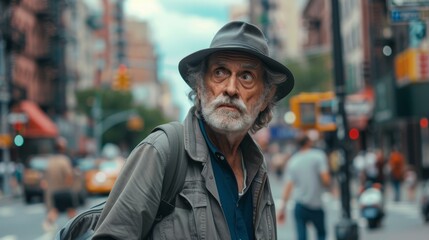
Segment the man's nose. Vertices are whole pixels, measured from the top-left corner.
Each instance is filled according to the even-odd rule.
[[[239,81],[236,76],[237,75],[232,74],[228,80],[227,83],[225,90],[226,94],[228,94],[230,96],[234,96],[238,94],[238,81]]]

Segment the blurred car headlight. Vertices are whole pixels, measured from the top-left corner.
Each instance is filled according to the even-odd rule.
[[[95,174],[94,179],[96,183],[104,183],[107,179],[107,175],[103,172],[99,172]]]

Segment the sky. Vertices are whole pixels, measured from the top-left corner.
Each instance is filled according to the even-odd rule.
[[[228,10],[231,5],[247,3],[247,0],[207,0],[203,1],[199,0],[126,0],[124,5],[127,16],[138,19],[148,21],[153,34],[152,41],[155,45],[160,58],[159,76],[170,83],[170,87],[173,91],[173,100],[181,110],[180,117],[182,121],[192,104],[188,99],[187,95],[190,90],[179,74],[177,66],[179,61],[184,57],[198,50],[208,47],[214,35],[229,19],[229,12]]]

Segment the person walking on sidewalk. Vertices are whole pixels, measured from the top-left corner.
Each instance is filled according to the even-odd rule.
[[[394,146],[390,154],[389,161],[390,172],[391,180],[394,192],[394,200],[396,201],[400,201],[401,197],[401,185],[404,179],[405,168],[406,164],[404,155],[400,152],[397,146]]]
[[[322,205],[322,194],[330,185],[331,180],[329,172],[326,154],[321,150],[313,148],[313,143],[309,137],[305,136],[298,140],[299,151],[294,154],[289,161],[286,174],[286,183],[284,187],[281,206],[280,205],[277,217],[279,224],[283,224],[286,220],[286,207],[287,203],[293,191],[295,203],[294,215],[296,224],[298,239],[303,240],[307,239],[307,231],[306,227],[307,223],[312,223],[316,229],[318,240],[322,240],[326,239],[325,215]]]
[[[78,204],[77,197],[70,193],[74,183],[74,176],[72,164],[70,158],[66,155],[67,141],[65,138],[59,137],[56,141],[56,153],[49,157],[48,164],[45,174],[45,178],[43,183],[45,190],[45,205],[47,212],[46,218],[43,224],[44,231],[50,231],[55,230],[57,218],[61,212],[66,212],[68,217],[71,219],[76,215],[76,208]]]

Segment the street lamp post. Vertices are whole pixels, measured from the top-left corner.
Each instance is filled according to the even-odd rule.
[[[102,143],[102,135],[109,129],[113,126],[121,122],[125,122],[132,116],[138,115],[134,109],[129,110],[125,110],[114,114],[102,119],[101,97],[100,94],[97,94],[94,105],[92,111],[93,117],[95,121],[94,124],[94,136],[96,151],[96,155],[99,157]]]
[[[1,85],[0,88],[0,120],[1,124],[0,129],[0,134],[4,136],[9,136],[7,116],[8,116],[8,105],[10,98],[9,93],[7,90],[6,85]],[[3,191],[5,196],[9,196],[10,192],[10,186],[9,188],[10,180],[10,166],[11,162],[9,148],[10,150],[10,146],[2,146],[2,157],[4,166],[3,185]]]
[[[343,59],[341,30],[340,21],[340,15],[339,0],[331,0],[332,22],[332,45],[334,65],[335,90],[338,106],[338,110],[336,119],[337,127],[337,138],[338,150],[341,166],[338,178],[341,189],[341,193],[342,215],[340,221],[335,227],[337,240],[357,240],[358,238],[357,224],[351,219],[350,198],[350,188],[349,184],[350,180],[350,167],[348,146],[349,142],[347,131],[347,119],[345,109],[345,88]]]
[[[94,123],[93,128],[94,126],[94,133],[93,131],[94,136],[95,146],[95,152],[96,156],[99,156],[100,152],[101,140],[101,134],[102,136],[101,130],[101,126],[102,125],[98,124],[101,120],[102,115],[101,100],[101,93],[97,90],[92,109],[92,115]]]
[[[5,47],[5,42],[0,32],[0,60],[5,60],[0,62],[0,125],[0,134],[4,137],[6,136],[10,138],[7,116],[9,111],[8,106],[11,99],[9,82],[11,81],[11,63],[9,54],[5,54],[7,50]],[[0,186],[0,188],[3,188],[4,195],[9,196],[10,194],[10,170],[11,159],[10,154],[10,143],[2,146],[1,148],[2,152],[2,156],[4,167],[3,186]],[[2,7],[1,4],[0,2],[0,7]]]

